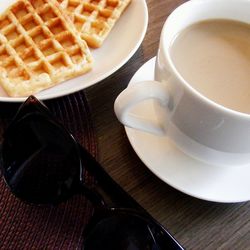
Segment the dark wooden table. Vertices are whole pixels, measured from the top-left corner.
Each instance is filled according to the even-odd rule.
[[[159,41],[160,32],[165,19],[176,7],[186,1],[180,0],[147,0],[149,12],[149,24],[146,36],[141,46],[132,58],[119,70],[107,79],[85,90],[91,108],[98,138],[99,156],[99,160],[110,175],[129,193],[151,214],[171,232],[186,249],[250,249],[250,203],[224,204],[209,202],[190,197],[176,190],[164,183],[152,174],[136,155],[131,146],[126,136],[124,128],[118,121],[115,116],[113,110],[113,104],[116,97],[127,85],[133,75],[141,65],[156,54]]]

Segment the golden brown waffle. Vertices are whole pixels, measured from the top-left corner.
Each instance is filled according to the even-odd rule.
[[[67,13],[71,18],[74,24],[77,29],[81,34],[82,39],[86,41],[90,47],[100,47],[122,13],[132,0],[57,0],[61,7],[67,11]]]
[[[90,70],[92,65],[92,58],[86,42],[82,40],[72,23],[55,0],[19,0],[9,8],[5,13],[0,16],[0,82],[7,93],[11,96],[27,96],[38,92],[65,80],[69,79],[84,73]]]

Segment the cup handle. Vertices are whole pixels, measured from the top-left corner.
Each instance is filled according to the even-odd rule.
[[[144,82],[139,82],[133,85],[129,86],[119,94],[115,101],[114,106],[115,113],[119,121],[126,126],[137,129],[147,132],[159,135],[163,135],[166,134],[164,122],[162,120],[156,121],[151,120],[147,117],[142,117],[136,116],[130,113],[131,108],[132,108],[141,102],[148,99],[153,99],[157,102],[156,108],[162,108],[166,109],[169,101],[169,94],[166,87],[163,83],[156,81],[142,81]]]

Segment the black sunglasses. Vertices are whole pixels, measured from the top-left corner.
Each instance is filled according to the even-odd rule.
[[[86,228],[84,235],[84,242],[83,249],[88,250],[153,250],[184,249],[170,234],[166,229],[155,220],[130,196],[110,177],[96,160],[81,146],[77,143],[72,135],[58,122],[54,118],[45,105],[38,101],[34,96],[30,96],[26,101],[19,109],[14,119],[5,132],[1,150],[1,168],[5,180],[12,193],[17,197],[27,202],[35,204],[56,204],[64,201],[76,194],[80,193],[86,196],[95,206],[95,212]],[[91,186],[85,183],[83,177],[86,170],[93,174],[96,180],[95,184]]]

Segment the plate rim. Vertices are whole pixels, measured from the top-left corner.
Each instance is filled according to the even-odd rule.
[[[68,89],[60,91],[59,93],[55,92],[56,93],[46,94],[42,95],[42,91],[33,95],[35,96],[41,100],[48,100],[57,98],[72,94],[79,91],[83,90],[100,82],[113,74],[129,61],[133,55],[134,55],[141,45],[145,37],[147,31],[149,19],[148,8],[146,0],[133,0],[136,1],[140,1],[143,7],[141,10],[143,11],[143,16],[144,18],[142,22],[143,28],[138,36],[138,40],[136,40],[136,42],[131,48],[129,53],[123,59],[122,58],[118,64],[112,67],[107,71],[98,77],[87,82],[82,86],[79,87],[77,86],[69,90]],[[0,102],[7,103],[17,103],[25,101],[28,97],[18,97],[0,96]],[[4,12],[4,10],[0,10],[0,14]],[[65,82],[65,83],[70,80],[71,80],[75,79],[73,78],[66,81]],[[48,92],[49,88],[44,90]],[[50,88],[56,87],[58,84],[57,85],[56,85]],[[89,73],[91,74],[91,70]],[[63,84],[64,82],[60,83]],[[128,8],[130,7],[129,5]]]

